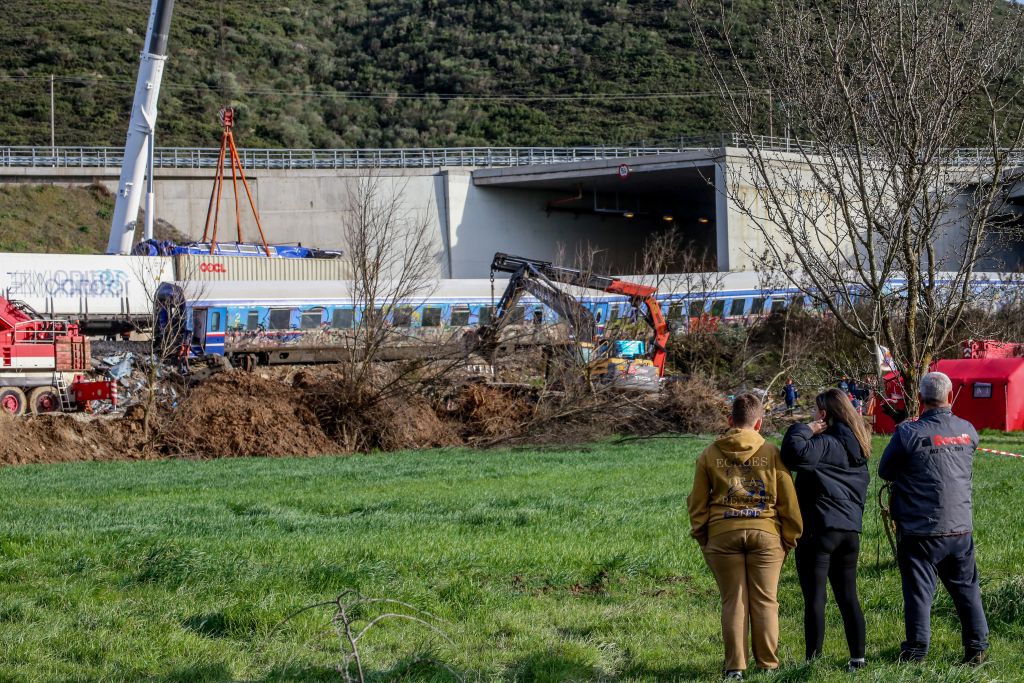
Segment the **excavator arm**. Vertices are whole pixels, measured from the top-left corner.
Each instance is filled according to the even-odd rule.
[[[527,293],[531,294],[554,311],[566,321],[575,337],[582,340],[591,340],[595,335],[596,324],[593,314],[573,297],[560,290],[551,279],[527,261],[508,271],[512,275],[501,297],[497,303],[490,322],[478,330],[477,338],[482,347],[493,351],[502,329],[512,322],[512,313],[523,294]]]
[[[652,362],[658,370],[659,376],[663,376],[667,355],[669,329],[656,298],[657,288],[629,282],[616,278],[588,273],[581,270],[557,266],[550,262],[500,253],[496,253],[491,265],[491,272],[510,273],[512,277],[489,325],[482,331],[481,338],[496,339],[499,331],[507,322],[510,312],[524,291],[528,291],[567,320],[577,339],[593,339],[595,326],[593,315],[573,297],[561,291],[555,283],[628,296],[632,305],[643,312],[644,319],[654,332]]]

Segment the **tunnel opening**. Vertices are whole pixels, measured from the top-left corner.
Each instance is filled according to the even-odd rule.
[[[634,172],[623,165],[589,177],[574,178],[567,174],[549,178],[514,179],[478,188],[488,207],[502,207],[493,213],[501,225],[493,233],[494,250],[567,263],[585,262],[606,272],[620,274],[640,273],[654,262],[667,272],[718,271],[718,218],[713,165]]]

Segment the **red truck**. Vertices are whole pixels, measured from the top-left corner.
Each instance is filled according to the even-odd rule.
[[[91,369],[89,340],[80,334],[78,325],[64,321],[45,319],[25,304],[0,297],[0,410],[12,415],[37,414],[82,410],[94,400],[110,400],[116,404],[116,383],[105,380],[89,380],[86,375]]]

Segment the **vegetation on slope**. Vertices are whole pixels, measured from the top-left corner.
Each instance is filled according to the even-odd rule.
[[[685,10],[674,0],[565,0],[557,2],[430,0],[299,0],[286,4],[264,0],[177,3],[161,100],[159,139],[161,145],[215,145],[217,138],[216,110],[229,102],[240,109],[239,140],[245,146],[329,147],[606,144],[658,140],[721,129],[717,98],[483,100],[464,97],[666,93],[685,94],[713,89],[693,46]],[[0,141],[9,144],[49,144],[49,74],[56,74],[57,145],[122,145],[139,54],[144,36],[148,3],[133,0],[0,2]],[[739,18],[738,41],[749,50],[748,30],[761,16],[760,0],[735,3]],[[462,99],[427,98],[404,99],[405,94],[458,94]],[[343,95],[355,92],[392,94],[374,100]]]
[[[414,624],[387,624],[365,640],[364,663],[375,681],[455,681],[439,664],[411,661],[417,655],[442,662],[470,681],[719,681],[721,653],[717,590],[695,543],[688,538],[685,501],[702,438],[683,439],[607,444],[566,451],[433,451],[339,458],[97,463],[4,468],[0,487],[0,669],[3,680],[338,681],[339,654],[326,607],[281,623],[290,612],[354,588],[369,596],[401,599],[444,619],[451,645]],[[932,651],[922,667],[894,664],[903,631],[899,577],[882,534],[875,494],[869,497],[859,576],[867,621],[869,670],[857,680],[956,682],[1017,679],[1024,663],[1020,525],[1024,522],[1013,484],[1023,464],[1011,458],[981,457],[976,461],[975,486],[978,556],[992,634],[992,662],[976,672],[961,669],[959,628],[952,604],[941,588],[934,615]],[[791,558],[784,569],[780,592],[783,676],[753,675],[752,680],[845,682],[846,645],[835,605],[830,602],[825,656],[810,666],[802,662],[802,601]],[[984,437],[992,446],[1020,452],[1021,440]]]
[[[102,187],[74,188],[46,185],[15,184],[11,185],[0,185],[0,252],[75,253],[92,254],[103,253],[106,248],[114,200]]]

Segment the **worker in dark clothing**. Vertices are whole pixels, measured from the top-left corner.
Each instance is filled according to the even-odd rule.
[[[789,378],[784,386],[783,391],[785,401],[787,409],[787,414],[792,413],[796,405],[799,393],[794,383],[792,378]]]
[[[902,579],[906,632],[900,655],[901,661],[922,661],[927,654],[930,638],[930,613],[938,576],[952,598],[961,625],[965,664],[980,665],[986,658],[988,627],[982,604],[972,531],[972,459],[978,443],[978,433],[970,423],[951,413],[952,382],[941,372],[929,372],[920,381],[920,399],[924,411],[918,420],[900,424],[881,458],[878,470],[879,476],[892,483],[891,510],[897,529],[897,559]]]
[[[847,668],[851,673],[865,666],[865,618],[858,598],[856,580],[862,520],[869,481],[868,462],[871,446],[871,436],[862,418],[855,412],[847,395],[834,387],[821,393],[815,399],[818,420],[809,424],[795,424],[789,428],[782,443],[781,454],[784,465],[797,472],[795,486],[805,531],[795,548],[796,566],[804,601],[805,656],[809,661],[821,655],[824,641],[825,621],[826,583],[830,583],[843,620],[850,656]]]

